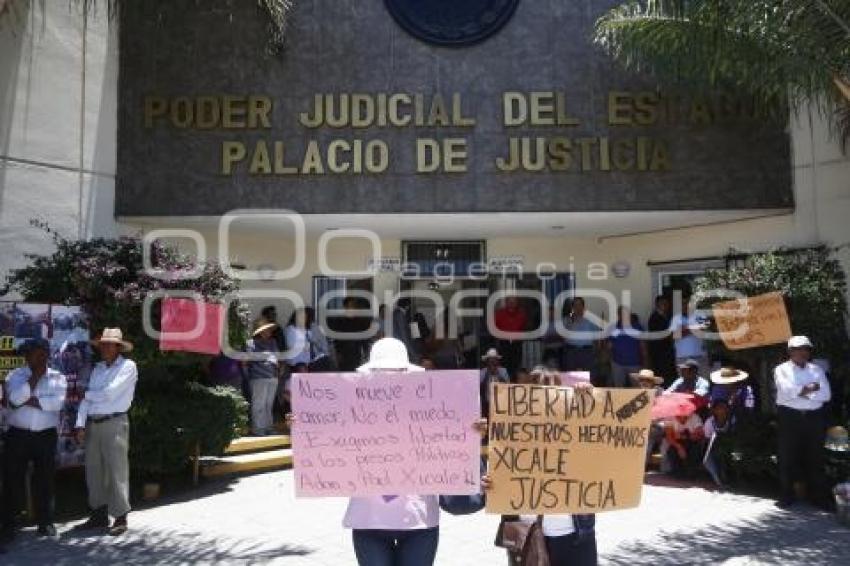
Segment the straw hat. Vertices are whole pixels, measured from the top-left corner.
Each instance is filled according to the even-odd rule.
[[[749,374],[747,373],[732,367],[724,367],[711,373],[710,378],[711,382],[717,384],[730,384],[740,382],[746,380]]]
[[[489,359],[494,358],[500,360],[502,359],[502,357],[495,348],[489,348],[486,352],[482,357],[482,361],[486,361]]]
[[[120,345],[121,352],[129,352],[133,350],[133,345],[131,342],[123,340],[123,334],[121,328],[104,328],[101,334],[101,336],[91,341],[92,346],[98,347],[104,343],[112,343]]]
[[[277,324],[273,322],[260,321],[255,329],[252,333],[252,337],[255,337],[262,332],[266,330],[270,330],[276,328]]]
[[[383,338],[378,340],[372,345],[368,362],[356,368],[358,372],[365,372],[377,370],[393,370],[416,371],[425,371],[422,367],[409,362],[407,349],[404,343],[397,339],[393,338]]]
[[[655,375],[653,370],[649,369],[642,369],[638,372],[630,373],[629,377],[639,382],[650,382],[656,385],[659,385],[663,383],[664,379],[660,376]]]

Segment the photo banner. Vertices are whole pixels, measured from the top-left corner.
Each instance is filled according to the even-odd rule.
[[[473,427],[480,417],[478,372],[474,370],[441,371],[304,374],[293,374],[291,390],[294,421],[292,435],[296,496],[301,497],[464,494],[478,493],[480,488],[480,457],[481,435]]]
[[[488,472],[493,485],[487,494],[487,512],[505,514],[541,514],[594,513],[636,507],[640,502],[644,473],[652,394],[648,390],[594,388],[589,390],[533,385],[494,384],[490,403]]]
[[[738,299],[718,303],[713,306],[713,315],[724,345],[731,350],[752,348],[786,342],[792,334],[783,295],[779,291],[746,298],[746,303]]]
[[[47,338],[50,344],[49,366],[66,376],[67,385],[65,401],[59,415],[58,440],[56,463],[58,468],[78,467],[84,465],[84,446],[75,441],[74,430],[78,408],[86,390],[93,363],[88,319],[81,307],[51,304],[0,302],[0,382],[4,381],[10,372],[26,365],[24,357],[17,355],[16,349],[28,339],[37,338]],[[0,406],[0,428],[5,428],[8,408]]]

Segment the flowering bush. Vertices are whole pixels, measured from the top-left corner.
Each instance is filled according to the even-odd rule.
[[[199,365],[206,360],[200,355],[159,351],[158,343],[144,333],[142,321],[144,297],[150,292],[162,290],[184,290],[195,291],[211,302],[219,300],[229,293],[238,290],[238,282],[227,276],[217,264],[205,264],[200,275],[192,279],[179,279],[179,274],[192,267],[194,259],[157,241],[152,244],[150,255],[153,268],[174,275],[166,279],[155,278],[143,269],[142,239],[135,237],[121,237],[112,239],[70,240],[62,237],[43,223],[32,221],[52,236],[57,251],[49,255],[27,255],[30,265],[11,272],[0,290],[0,296],[16,290],[28,301],[82,306],[89,317],[91,328],[96,332],[105,327],[119,326],[135,346],[133,357],[140,368],[169,369],[190,380],[198,375]],[[228,314],[231,344],[241,344],[248,314],[235,302]],[[160,312],[158,302],[154,302],[151,315],[153,328],[158,328]]]

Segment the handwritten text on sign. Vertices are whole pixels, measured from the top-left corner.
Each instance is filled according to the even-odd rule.
[[[425,372],[355,374],[295,374],[291,387],[295,420],[293,441],[296,494],[300,496],[351,496],[409,494],[470,494],[479,492],[480,476],[480,434],[472,427],[480,415],[478,377],[476,371],[431,371]]]
[[[726,347],[733,350],[750,348],[785,342],[791,337],[791,330],[783,296],[779,291],[746,298],[745,301],[735,300],[714,304],[713,313],[722,341]]]
[[[494,399],[490,406],[489,437],[489,472],[493,486],[487,497],[487,512],[508,514],[523,513],[544,514],[573,513],[590,513],[639,506],[643,479],[646,445],[650,421],[651,393],[637,390],[597,388],[590,390],[532,385],[495,384]]]

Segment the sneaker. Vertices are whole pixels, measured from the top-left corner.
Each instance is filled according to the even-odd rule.
[[[52,524],[46,524],[42,525],[39,525],[37,529],[37,536],[42,537],[47,537],[54,538],[58,537],[56,527]]]
[[[775,502],[775,506],[780,509],[788,509],[792,507],[797,501],[792,497],[784,497]]]
[[[108,534],[111,536],[118,536],[124,534],[128,529],[127,516],[126,514],[122,516],[115,519],[112,525],[109,529]]]

